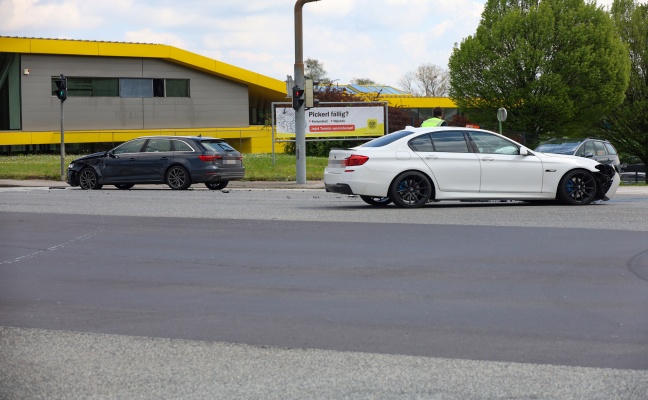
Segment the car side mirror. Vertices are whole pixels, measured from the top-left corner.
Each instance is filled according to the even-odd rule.
[[[591,158],[595,155],[594,154],[590,152],[586,152],[588,153],[585,153],[584,157],[587,158]]]
[[[113,150],[111,150],[107,152],[107,155],[112,158],[116,158],[116,157]]]
[[[520,147],[519,151],[520,155],[527,156],[531,155],[533,154],[529,153],[528,149],[524,147]]]

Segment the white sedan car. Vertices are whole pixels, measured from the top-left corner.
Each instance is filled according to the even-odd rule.
[[[392,202],[399,207],[408,208],[420,207],[431,201],[454,200],[558,200],[569,205],[584,205],[596,200],[609,200],[615,193],[620,182],[620,177],[613,167],[585,158],[535,152],[516,142],[493,132],[477,129],[454,127],[417,128],[408,127],[404,130],[395,132],[350,149],[334,149],[330,151],[328,163],[324,173],[325,191],[359,196],[367,203],[373,205],[386,205]]]

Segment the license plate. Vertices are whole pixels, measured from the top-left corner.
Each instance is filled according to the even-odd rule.
[[[329,167],[334,168],[342,168],[345,166],[345,162],[346,161],[342,160],[329,159],[328,164]]]

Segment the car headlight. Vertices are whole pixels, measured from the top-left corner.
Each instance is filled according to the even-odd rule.
[[[68,167],[68,169],[73,169],[74,165],[74,163],[70,163]]]

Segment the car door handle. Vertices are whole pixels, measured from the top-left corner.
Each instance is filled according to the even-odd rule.
[[[429,155],[425,156],[425,159],[430,160],[434,160],[440,158],[437,156],[432,155]]]
[[[492,157],[483,157],[482,160],[485,161],[494,161],[494,158]]]

